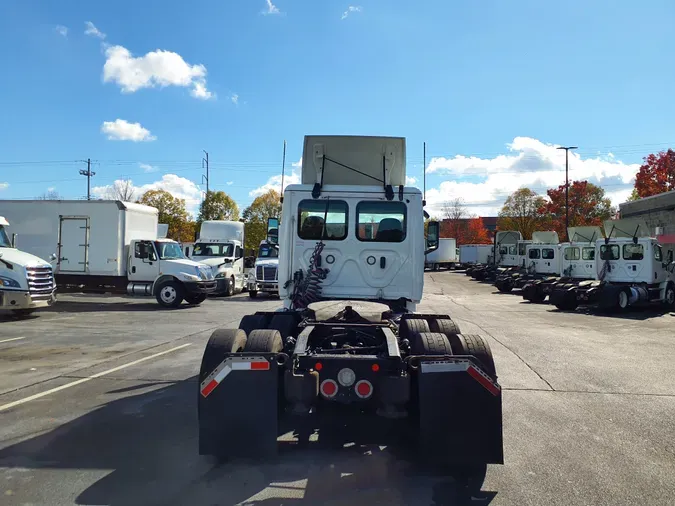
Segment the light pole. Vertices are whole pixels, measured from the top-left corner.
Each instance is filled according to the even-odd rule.
[[[579,149],[575,146],[569,146],[565,147],[561,146],[556,149],[565,149],[565,167],[566,177],[565,181],[566,213],[566,227],[565,231],[568,242],[569,240],[568,232],[569,222],[569,191],[568,170],[569,166],[568,161],[568,154],[570,150]]]

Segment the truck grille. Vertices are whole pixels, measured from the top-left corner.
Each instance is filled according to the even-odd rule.
[[[48,298],[50,297],[54,289],[54,279],[51,267],[28,267],[26,268],[29,291],[33,299]]]
[[[256,271],[256,279],[259,281],[277,281],[277,266],[257,266]]]

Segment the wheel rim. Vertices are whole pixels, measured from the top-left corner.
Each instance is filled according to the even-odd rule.
[[[228,291],[229,296],[234,294],[234,278],[230,278],[230,285]]]
[[[167,286],[162,289],[160,295],[163,302],[168,304],[172,303],[176,300],[177,294],[176,289],[171,286]]]
[[[675,302],[675,289],[669,288],[666,292],[666,302],[669,304],[673,305]]]
[[[626,292],[622,291],[619,294],[619,305],[622,309],[627,307],[628,305],[628,296]]]

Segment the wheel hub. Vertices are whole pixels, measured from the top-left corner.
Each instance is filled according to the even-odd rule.
[[[162,300],[167,303],[170,303],[174,301],[176,297],[176,292],[174,288],[172,287],[166,287],[162,290],[161,294]]]

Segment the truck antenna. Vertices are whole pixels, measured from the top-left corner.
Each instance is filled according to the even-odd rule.
[[[426,206],[426,142],[424,142],[423,147],[423,199],[422,203],[423,207]]]
[[[282,167],[281,186],[280,199],[280,203],[284,204],[283,203],[284,180],[285,169],[286,147],[286,140],[284,140],[283,146]]]

